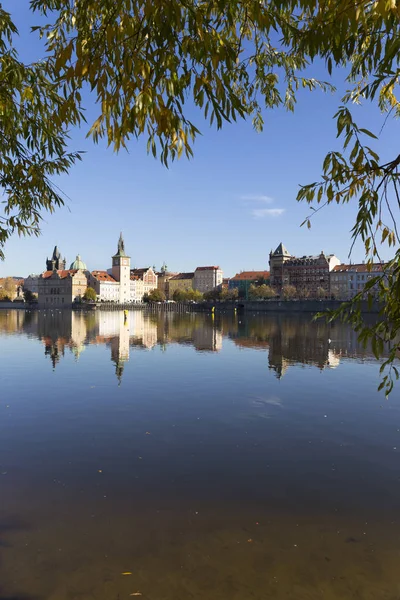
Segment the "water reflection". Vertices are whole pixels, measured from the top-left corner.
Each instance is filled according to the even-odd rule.
[[[337,368],[344,359],[350,358],[362,361],[374,360],[371,350],[365,348],[358,342],[356,334],[347,325],[339,323],[329,324],[322,321],[312,322],[309,315],[237,316],[222,314],[214,316],[202,313],[179,314],[173,313],[149,314],[143,311],[130,311],[126,317],[123,311],[101,311],[94,313],[67,311],[38,311],[34,312],[13,311],[0,313],[0,333],[23,333],[41,340],[54,369],[67,350],[71,351],[78,360],[87,345],[104,344],[109,347],[117,378],[121,382],[125,364],[130,360],[130,351],[151,349],[158,345],[166,352],[169,344],[191,345],[197,352],[219,352],[230,339],[239,349],[254,349],[267,352],[268,366],[280,379],[293,365],[314,366],[321,370],[328,368]]]
[[[144,598],[169,600],[240,599],[309,600],[395,600],[398,596],[400,473],[400,402],[397,388],[387,402],[377,392],[378,366],[347,326],[310,322],[308,316],[158,315],[132,311],[126,320],[120,311],[92,313],[0,311],[0,365],[2,381],[0,404],[0,599],[83,600],[122,600],[140,592]]]

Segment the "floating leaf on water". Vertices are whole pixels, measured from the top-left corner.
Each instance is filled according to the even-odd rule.
[[[130,596],[142,596],[142,593],[140,592],[133,592],[135,593],[131,593]]]
[[[132,575],[132,572],[122,572],[121,575],[126,576]]]

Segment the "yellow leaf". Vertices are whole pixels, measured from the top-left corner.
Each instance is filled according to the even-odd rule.
[[[126,576],[132,575],[132,572],[122,572],[121,575]]]
[[[130,596],[142,596],[142,593],[140,592],[133,592],[135,593],[131,593]]]

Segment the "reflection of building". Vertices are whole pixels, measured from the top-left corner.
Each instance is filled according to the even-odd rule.
[[[336,299],[343,300],[347,300],[352,298],[358,293],[362,292],[367,282],[371,279],[377,277],[381,277],[384,273],[385,263],[376,263],[371,265],[363,264],[338,265],[331,271],[330,276],[331,293]]]
[[[219,287],[222,283],[223,277],[223,273],[219,266],[207,266],[205,267],[197,267],[194,273],[193,288],[203,293],[213,290]]]
[[[118,317],[118,335],[112,338],[111,343],[111,359],[114,363],[116,367],[116,374],[120,384],[125,364],[125,363],[129,361],[129,341],[130,337],[129,324],[129,313],[127,316],[123,311],[118,311],[117,315]]]
[[[285,285],[293,285],[299,293],[305,296],[316,297],[321,294],[329,295],[330,291],[330,273],[334,267],[340,264],[340,260],[334,255],[325,255],[323,251],[319,256],[305,256],[298,258],[290,255],[281,242],[274,252],[270,252],[270,283],[279,293]]]
[[[222,348],[222,332],[215,327],[211,326],[207,327],[202,326],[194,329],[193,334],[193,344],[196,350],[203,351],[220,351]]]

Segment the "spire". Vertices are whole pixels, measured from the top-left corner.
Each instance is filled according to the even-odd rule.
[[[122,232],[121,231],[119,239],[118,244],[117,256],[126,256],[124,242],[122,234]]]
[[[290,256],[290,254],[283,244],[282,245],[282,241],[278,246],[273,254],[275,256]]]

